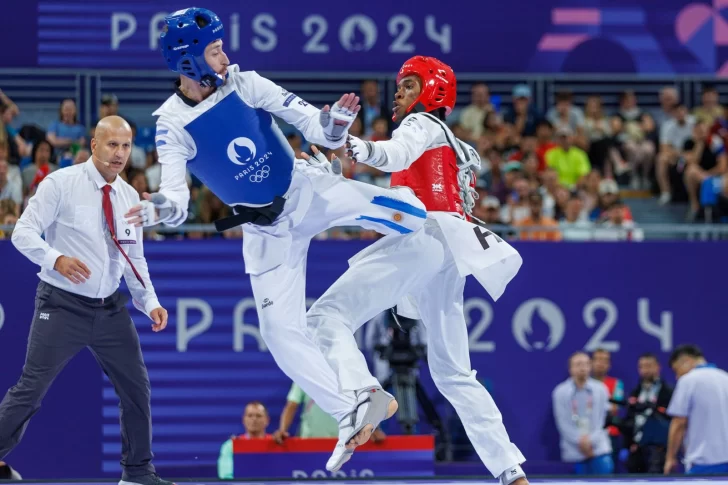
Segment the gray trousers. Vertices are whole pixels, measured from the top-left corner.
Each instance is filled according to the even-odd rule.
[[[29,336],[26,359],[22,374],[17,384],[9,390],[0,404],[0,461],[20,442],[31,417],[39,410],[42,400],[56,377],[70,360],[83,348],[88,347],[113,385],[120,400],[120,413],[123,479],[154,473],[151,448],[152,432],[150,402],[150,383],[142,355],[138,335],[125,305],[127,299],[118,291],[106,299],[94,299],[73,294],[41,282],[38,286],[35,302],[35,310]]]

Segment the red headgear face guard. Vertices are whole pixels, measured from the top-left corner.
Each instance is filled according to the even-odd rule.
[[[450,115],[455,106],[456,96],[456,78],[452,68],[435,58],[424,56],[415,56],[405,62],[398,73],[396,80],[397,86],[404,77],[415,75],[419,77],[422,84],[420,94],[410,106],[406,108],[406,113],[410,113],[416,105],[421,104],[427,113],[440,108],[445,108],[446,115]]]

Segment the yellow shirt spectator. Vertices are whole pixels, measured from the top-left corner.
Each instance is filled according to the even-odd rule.
[[[562,146],[556,146],[547,152],[545,156],[547,165],[555,170],[558,174],[560,183],[570,188],[576,185],[579,180],[591,171],[591,166],[587,154],[581,149],[575,146],[570,146],[567,150]]]

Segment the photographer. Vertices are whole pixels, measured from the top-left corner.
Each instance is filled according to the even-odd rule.
[[[627,403],[627,413],[621,428],[625,441],[625,446],[630,452],[627,462],[628,473],[661,473],[664,467],[670,418],[666,415],[666,411],[674,389],[660,378],[660,366],[656,356],[651,353],[645,353],[638,359],[638,368],[640,383],[630,394]]]

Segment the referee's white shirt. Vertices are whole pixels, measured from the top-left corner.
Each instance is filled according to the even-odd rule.
[[[685,438],[685,462],[688,469],[694,465],[712,465],[728,463],[728,373],[715,367],[698,367],[679,378],[666,413],[671,416],[687,418],[687,430]]]
[[[110,198],[112,202],[117,238],[144,281],[146,290],[138,281],[131,268],[111,238],[102,208],[102,187],[108,184],[94,165],[91,158],[87,162],[62,169],[49,174],[43,180],[18,221],[12,235],[12,243],[24,255],[33,262],[41,266],[39,278],[50,285],[80,295],[93,298],[107,298],[118,289],[123,274],[136,308],[148,315],[154,309],[160,306],[152,284],[143,251],[142,229],[127,224],[123,215],[141,199],[135,189],[118,176],[111,184]],[[84,283],[75,284],[53,269],[57,259],[60,255],[77,258],[85,263],[92,274]],[[45,241],[41,236],[45,232]]]

